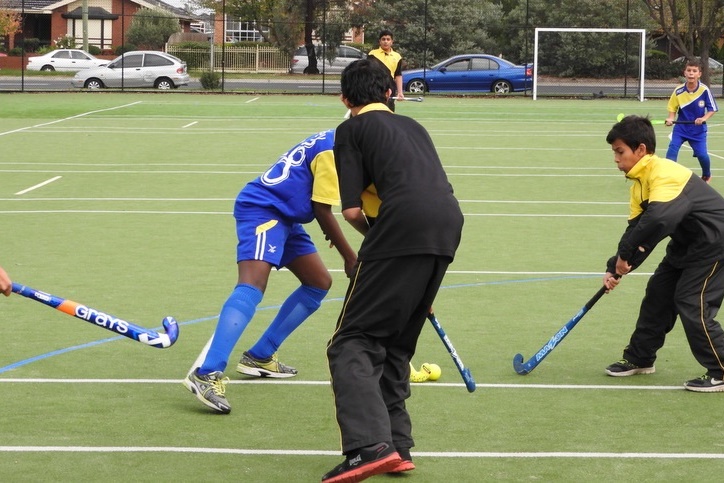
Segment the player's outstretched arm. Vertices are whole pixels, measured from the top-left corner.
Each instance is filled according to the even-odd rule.
[[[332,212],[331,206],[321,203],[313,202],[315,216],[327,240],[330,240],[330,246],[334,246],[343,258],[345,272],[348,277],[352,275],[357,261],[357,253],[348,242]]]
[[[4,294],[5,296],[9,296],[12,292],[12,282],[10,278],[3,268],[0,266],[0,293]]]

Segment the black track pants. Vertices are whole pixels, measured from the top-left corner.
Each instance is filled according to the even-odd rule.
[[[411,448],[413,444],[410,418],[405,406],[405,400],[410,396],[409,373],[409,362],[414,353],[419,335],[450,262],[450,258],[428,255],[416,255],[360,263],[355,277],[351,279],[336,329],[328,345],[327,352],[335,401],[337,419],[341,433],[343,453],[382,441],[392,442],[398,448]]]

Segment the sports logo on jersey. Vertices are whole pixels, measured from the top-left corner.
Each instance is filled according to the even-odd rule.
[[[699,100],[698,102],[698,106],[699,108],[703,108],[707,105],[706,104],[704,100]]]
[[[325,139],[328,132],[324,131],[312,136],[300,143],[280,157],[275,164],[270,167],[260,178],[261,182],[266,185],[271,186],[278,184],[289,178],[291,169],[303,165],[307,155],[307,150],[311,148],[320,140]]]

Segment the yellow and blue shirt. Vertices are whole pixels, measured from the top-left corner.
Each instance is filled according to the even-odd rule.
[[[273,210],[281,214],[286,220],[303,224],[311,222],[314,218],[312,201],[333,206],[340,204],[339,186],[333,151],[334,143],[334,130],[327,130],[313,135],[301,142],[279,157],[277,161],[263,174],[247,184],[239,194],[236,201],[235,210],[242,209],[246,206]]]
[[[668,112],[677,113],[677,121],[693,121],[698,118],[703,117],[707,112],[718,111],[718,107],[714,98],[709,89],[705,84],[698,82],[696,87],[693,91],[689,91],[684,83],[675,89],[670,98],[667,107]],[[686,135],[687,138],[699,139],[704,140],[707,130],[706,124],[701,125],[687,124],[676,124],[674,129]]]

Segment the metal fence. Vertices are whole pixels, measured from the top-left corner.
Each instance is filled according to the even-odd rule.
[[[167,52],[184,60],[191,71],[204,70],[224,71],[228,73],[259,73],[278,74],[287,73],[290,68],[290,57],[285,53],[274,47],[258,45],[247,47],[225,46],[214,45],[213,49],[193,48],[187,48],[176,45],[168,45]]]
[[[645,67],[646,79],[640,79],[638,58],[643,54],[636,38],[620,33],[607,38],[586,33],[550,33],[541,43],[539,50],[534,50],[535,25],[529,21],[488,26],[490,31],[498,30],[496,38],[482,34],[474,45],[441,37],[435,28],[436,12],[427,10],[429,1],[425,0],[424,7],[406,17],[404,24],[390,27],[395,31],[395,48],[403,55],[403,68],[433,69],[435,64],[455,54],[484,53],[500,56],[516,64],[535,64],[536,79],[526,80],[526,86],[536,86],[536,95],[549,97],[596,98],[606,97],[629,98],[668,97],[675,85],[681,81],[675,69],[669,76],[673,54],[667,46],[654,44],[655,36],[649,32],[646,37]],[[254,45],[210,44],[211,31],[203,36],[209,41],[192,44],[168,44],[164,50],[186,61],[192,82],[180,90],[204,91],[200,78],[205,72],[220,73],[221,82],[217,90],[223,92],[286,93],[339,93],[339,76],[335,74],[307,75],[290,73],[292,60],[287,52],[263,42]],[[0,91],[51,91],[72,90],[69,74],[26,72],[27,57],[36,53],[24,50],[22,58],[0,57]],[[324,32],[344,33],[334,38],[342,38],[365,54],[377,45],[377,26],[370,25],[366,34],[351,36],[345,26],[326,21],[317,25],[314,41],[319,43]],[[271,38],[274,31],[292,31],[303,43],[304,21],[280,23],[263,34]],[[136,50],[122,37],[110,39],[112,49],[103,52],[110,61],[119,50]],[[721,69],[711,74],[710,87],[716,97],[723,96],[724,76]],[[28,29],[19,34],[20,46],[36,39],[44,46],[53,40],[24,38],[41,32]],[[50,21],[45,11],[31,14],[25,11],[26,25],[32,25],[33,21]],[[494,96],[498,94],[480,89],[456,93],[456,95]],[[134,16],[113,10],[113,15],[119,14],[117,21],[129,26]],[[532,89],[504,95],[533,97]],[[219,30],[223,26],[218,22],[213,27]],[[628,27],[628,19],[621,21]],[[114,30],[107,29],[109,36]]]

